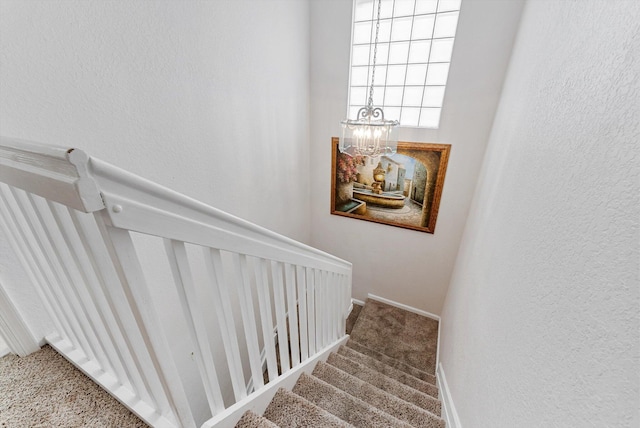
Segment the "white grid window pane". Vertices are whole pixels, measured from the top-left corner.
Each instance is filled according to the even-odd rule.
[[[380,15],[381,19],[391,18],[393,15],[393,2],[391,1],[383,1],[381,4],[381,10]],[[378,5],[377,1],[374,2],[376,9]]]
[[[364,20],[371,20],[375,18],[374,11],[374,2],[370,0],[355,0],[355,11],[354,16],[356,22]]]
[[[415,14],[417,15],[424,14],[435,13],[439,0],[421,0],[416,2]]]
[[[441,64],[429,64],[426,82],[427,85],[445,85],[447,80],[449,65],[448,63],[443,63]]]
[[[409,65],[408,64],[405,85],[424,85],[427,72],[427,64],[413,64]]]
[[[373,101],[375,107],[383,107],[386,119],[400,120],[402,126],[438,128],[457,26],[461,0],[395,0],[382,2],[376,59]],[[355,118],[358,110],[367,103],[371,81],[378,0],[354,0],[354,16],[351,76],[349,95],[349,118]]]
[[[394,120],[400,120],[401,111],[401,107],[385,107],[384,111],[385,115],[385,119]]]
[[[375,70],[375,80],[374,85],[385,85],[387,72],[387,66],[377,66]]]
[[[421,41],[412,41],[410,47],[409,59],[409,63],[427,63],[429,59],[431,42],[430,40],[423,40]]]
[[[387,87],[385,93],[385,98],[384,102],[385,106],[394,106],[401,107],[402,105],[403,93],[404,87]]]
[[[414,12],[415,0],[395,0],[394,11],[394,16],[400,17],[401,16],[411,16]]]
[[[418,107],[422,106],[422,103],[424,88],[423,86],[406,86],[404,92],[403,105],[407,106],[411,106]]]
[[[353,46],[352,51],[352,66],[366,66],[369,64],[370,52],[370,45],[359,45],[357,46]]]
[[[430,39],[432,36],[434,27],[435,19],[435,15],[423,15],[421,16],[415,16],[414,20],[412,32],[412,36],[411,36],[413,40],[422,39]]]
[[[351,76],[351,86],[368,86],[368,67],[364,67],[352,67]]]
[[[402,110],[401,115],[400,122],[407,126],[411,126],[416,127],[419,125],[420,115],[420,108],[404,107]]]
[[[379,43],[385,42],[389,42],[391,38],[391,31],[392,23],[390,19],[386,20],[381,20],[379,28]],[[375,39],[375,26],[372,35],[371,44]]]
[[[402,41],[411,39],[411,34],[413,17],[407,17],[403,18],[393,19],[393,26],[391,36],[391,41]]]
[[[353,87],[351,88],[350,97],[351,103],[359,105],[365,105],[367,101],[368,94],[367,89],[366,87]]]
[[[452,54],[454,39],[439,39],[432,41],[432,47],[430,59],[430,62],[450,62]]]
[[[374,84],[375,86],[380,85],[385,85],[387,72],[387,66],[377,66],[375,70],[375,80]]]
[[[454,37],[455,35],[458,19],[459,12],[451,12],[449,13],[437,14],[434,32],[434,38]]]
[[[409,42],[397,42],[395,43],[391,43],[390,47],[389,56],[389,64],[406,64],[409,54]]]
[[[382,64],[387,64],[388,60],[389,52],[389,43],[379,43],[378,45],[376,63],[377,64],[376,69]],[[370,60],[373,64],[374,51],[373,46],[370,53]]]
[[[405,80],[407,65],[394,65],[392,66],[388,66],[386,82],[386,85],[393,85],[402,86],[405,84]]]
[[[455,11],[461,10],[460,9],[461,0],[439,0],[438,3],[438,12]]]
[[[369,44],[372,34],[372,21],[365,22],[356,22],[354,25],[353,44]]]

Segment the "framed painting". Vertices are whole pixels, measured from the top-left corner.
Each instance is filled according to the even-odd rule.
[[[434,233],[451,145],[443,144],[398,142],[397,153],[391,156],[363,157],[353,157],[339,152],[338,147],[339,139],[335,136],[332,140],[331,205],[331,214],[430,233]]]

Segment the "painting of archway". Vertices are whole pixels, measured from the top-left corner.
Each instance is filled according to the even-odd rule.
[[[338,151],[338,138],[332,138],[332,180],[331,213],[337,215],[411,229],[429,233],[434,233],[451,145],[443,144],[398,142],[397,154],[387,156],[365,157],[357,156],[353,157]]]

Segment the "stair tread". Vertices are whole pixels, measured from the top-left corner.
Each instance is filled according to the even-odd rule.
[[[256,414],[251,411],[246,411],[238,422],[235,426],[235,428],[279,428],[274,423],[263,417]]]
[[[397,359],[375,350],[368,347],[364,344],[350,338],[346,345],[363,354],[368,355],[386,364],[420,379],[431,384],[436,385],[436,377],[432,374],[405,363]]]
[[[263,415],[267,419],[282,428],[309,427],[348,428],[353,425],[351,425],[317,406],[306,399],[298,395],[283,388],[280,388],[273,398]]]
[[[417,378],[416,377],[401,371],[374,358],[359,352],[349,347],[341,346],[338,351],[339,354],[358,362],[417,390],[437,398],[438,396],[438,388],[434,385]]]
[[[324,362],[319,362],[316,366],[312,375],[334,386],[356,398],[361,400],[390,415],[415,427],[422,428],[444,428],[444,421],[438,416],[398,397],[382,390],[335,367]]]
[[[419,391],[360,363],[340,354],[332,353],[325,362],[345,372],[382,390],[398,397],[438,416],[441,416],[441,404],[440,400],[432,396]]]
[[[412,426],[407,423],[402,421],[375,407],[341,390],[330,384],[311,375],[305,374],[301,375],[292,391],[343,420],[357,427],[367,428],[372,427],[395,427],[402,428]]]

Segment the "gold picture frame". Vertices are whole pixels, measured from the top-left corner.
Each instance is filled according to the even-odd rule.
[[[398,142],[397,153],[391,156],[365,157],[353,157],[339,152],[338,148],[339,138],[332,137],[331,201],[331,214],[404,228],[434,234],[451,146],[446,144]]]

